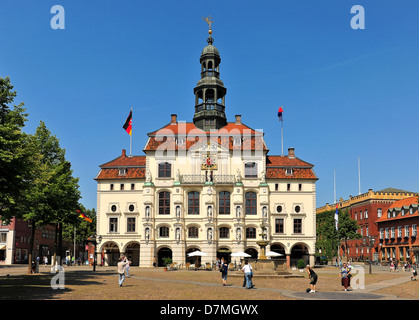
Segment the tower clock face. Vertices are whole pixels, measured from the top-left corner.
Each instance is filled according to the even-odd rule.
[[[201,165],[202,170],[216,170],[217,168],[215,157],[215,156],[206,154],[202,158],[202,167]]]

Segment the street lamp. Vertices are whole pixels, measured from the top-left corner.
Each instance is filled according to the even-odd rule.
[[[100,244],[102,240],[102,236],[100,234],[97,238],[97,236],[95,233],[93,237],[94,249],[94,258],[93,267],[93,271],[96,271],[97,254],[97,244]]]
[[[374,246],[375,242],[375,238],[372,236],[366,236],[362,239],[364,246],[366,246],[368,249],[370,254],[369,261],[369,274],[373,273],[372,272],[372,250],[371,250]]]

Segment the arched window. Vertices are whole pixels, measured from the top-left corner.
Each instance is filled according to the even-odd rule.
[[[245,205],[246,215],[256,215],[257,213],[257,196],[255,192],[247,192],[245,195]]]
[[[163,215],[168,214],[170,214],[170,193],[165,191],[159,193],[159,214]]]
[[[163,226],[159,228],[159,237],[162,238],[168,238],[169,236],[169,227],[165,226]]]
[[[188,193],[188,214],[199,214],[199,193],[195,191],[193,191]]]
[[[249,239],[256,239],[256,228],[250,227],[248,228],[246,228],[246,238]]]
[[[167,162],[163,162],[165,163],[160,163],[158,166],[158,176],[161,178],[170,178],[171,176],[171,164]]]
[[[219,208],[218,213],[221,214],[230,214],[230,192],[226,191],[223,191],[219,193]]]
[[[199,231],[198,227],[189,227],[188,230],[188,237],[191,238],[198,238],[199,232]]]
[[[222,239],[229,239],[230,229],[227,227],[220,227],[219,230],[219,238]]]

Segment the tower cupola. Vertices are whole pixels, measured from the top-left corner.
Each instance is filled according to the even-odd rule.
[[[210,17],[204,19],[209,25],[209,36],[207,40],[208,44],[202,51],[200,58],[201,70],[201,77],[194,89],[195,101],[195,112],[193,120],[195,126],[205,131],[208,131],[212,129],[219,129],[225,126],[227,123],[225,112],[225,97],[227,90],[220,78],[220,67],[221,59],[218,49],[213,45],[214,41],[212,37],[212,32],[211,25],[212,21]]]

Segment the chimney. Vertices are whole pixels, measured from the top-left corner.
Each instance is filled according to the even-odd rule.
[[[241,121],[241,115],[235,115],[235,124],[238,125],[242,124]]]
[[[177,124],[177,115],[176,114],[172,114],[171,117],[171,125],[173,125]]]
[[[125,158],[126,156],[126,150],[124,149],[122,149],[122,156],[121,157]]]
[[[288,157],[291,158],[295,158],[295,148],[288,148]]]

